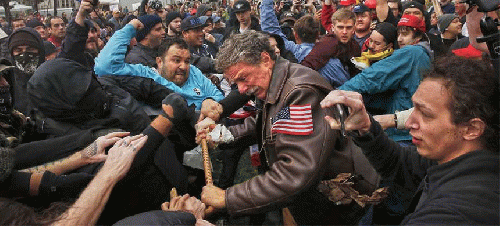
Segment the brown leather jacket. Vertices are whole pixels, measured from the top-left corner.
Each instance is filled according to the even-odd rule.
[[[342,140],[338,131],[331,130],[324,118],[328,110],[320,108],[320,102],[332,89],[329,83],[318,73],[309,68],[279,58],[275,64],[268,92],[262,111],[258,116],[261,120],[248,117],[243,126],[229,127],[236,140],[256,131],[262,142],[261,145],[266,155],[270,169],[264,174],[255,177],[245,182],[228,188],[226,192],[226,204],[227,210],[231,215],[252,214],[288,206],[299,224],[313,224],[317,222],[313,215],[316,211],[304,205],[304,201],[312,201],[311,206],[325,209],[321,203],[329,203],[326,199],[319,194],[316,189],[318,182],[326,176],[333,178],[339,172],[352,172],[351,164],[343,164],[350,161],[343,153],[334,150],[341,146]],[[312,109],[313,127],[313,133],[309,135],[290,135],[271,132],[272,120],[282,108],[292,105],[305,105],[310,104]],[[298,219],[292,206],[298,207],[300,213],[309,210],[310,214],[305,214],[305,221]],[[329,165],[335,165],[334,171],[329,170]],[[320,203],[315,199],[325,199]],[[326,175],[325,171],[330,171]]]

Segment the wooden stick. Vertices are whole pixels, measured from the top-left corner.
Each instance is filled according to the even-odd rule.
[[[213,185],[212,172],[211,163],[208,151],[207,141],[206,139],[202,139],[201,143],[202,149],[203,164],[204,168],[206,184],[209,185]]]
[[[432,3],[434,7],[434,11],[436,12],[436,17],[438,17],[444,14],[443,13],[443,12],[441,7],[438,1],[439,0],[431,0]]]

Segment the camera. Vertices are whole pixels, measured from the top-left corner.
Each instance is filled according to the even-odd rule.
[[[466,0],[464,1],[467,5],[468,3],[470,8],[471,7],[475,5],[479,6],[478,7],[478,11],[481,12],[488,12],[493,11],[499,8],[500,2],[500,0]]]
[[[94,7],[98,5],[99,4],[99,0],[92,0],[91,3]],[[77,2],[81,2],[81,0],[76,0]]]

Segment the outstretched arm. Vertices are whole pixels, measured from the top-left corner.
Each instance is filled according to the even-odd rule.
[[[138,150],[144,145],[148,136],[140,135],[132,137],[128,137],[116,142],[114,146],[109,151],[107,160],[100,171],[90,183],[77,200],[62,216],[60,220],[54,223],[54,225],[84,225],[95,224],[103,209],[110,195],[112,190],[116,183],[124,177],[128,171]]]
[[[114,132],[100,137],[84,149],[68,157],[52,162],[44,164],[40,166],[36,166],[28,169],[21,170],[22,172],[39,173],[43,174],[44,171],[50,171],[55,174],[58,175],[74,170],[86,165],[90,164],[104,161],[106,158],[104,152],[107,147],[114,144],[121,137],[129,135],[129,132]]]

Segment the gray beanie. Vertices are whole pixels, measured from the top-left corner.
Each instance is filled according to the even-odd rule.
[[[458,16],[454,14],[444,14],[438,18],[438,30],[443,34],[446,29],[455,18],[458,18]]]

